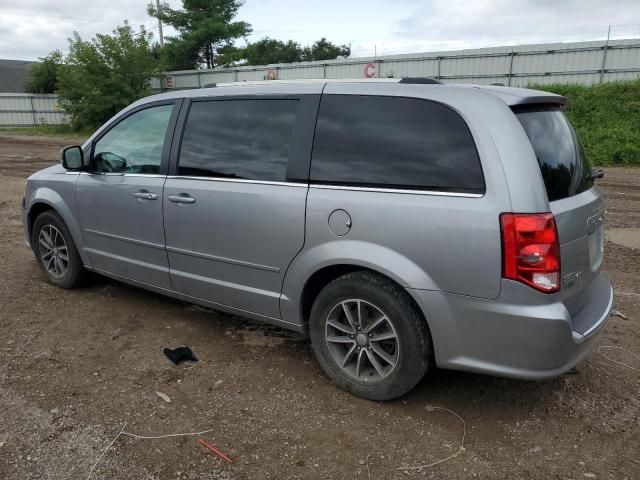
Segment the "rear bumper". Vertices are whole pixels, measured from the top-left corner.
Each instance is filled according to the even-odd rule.
[[[432,291],[409,289],[410,293],[422,308],[429,323],[434,346],[436,364],[442,368],[470,371],[514,378],[535,380],[553,377],[568,371],[581,361],[592,349],[608,318],[613,303],[613,289],[607,277],[599,276],[593,282],[587,294],[589,300],[573,317],[558,297],[535,293],[529,288],[516,282],[504,280],[500,297],[493,301]]]

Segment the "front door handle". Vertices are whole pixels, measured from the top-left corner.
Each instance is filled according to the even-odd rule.
[[[181,194],[179,195],[170,195],[167,197],[169,201],[176,203],[181,203],[190,204],[195,203],[196,199],[192,197],[187,194]]]
[[[133,195],[137,198],[143,200],[155,200],[159,197],[158,196],[157,194],[146,191],[142,190],[144,191],[139,191],[134,193]]]

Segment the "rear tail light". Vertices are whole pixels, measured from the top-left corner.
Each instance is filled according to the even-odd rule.
[[[503,278],[519,281],[544,293],[554,293],[560,291],[560,251],[557,228],[553,214],[549,213],[531,214],[523,214],[503,213],[500,218],[501,224],[503,251]]]

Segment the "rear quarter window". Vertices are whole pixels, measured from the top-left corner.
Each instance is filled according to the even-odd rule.
[[[398,97],[341,95],[324,95],[321,100],[313,149],[310,178],[313,183],[476,193],[484,193],[485,185],[479,157],[471,134],[464,120],[453,110],[439,103],[421,99]]]
[[[578,137],[572,126],[559,108],[555,107],[536,106],[513,110],[525,131],[536,155],[547,193],[549,201],[560,200],[583,192],[593,187],[593,180],[590,176],[591,168]]]

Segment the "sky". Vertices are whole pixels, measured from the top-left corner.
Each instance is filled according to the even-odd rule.
[[[266,36],[308,44],[324,36],[335,43],[352,45],[352,57],[448,50],[531,43],[590,40],[606,38],[608,26],[612,25],[612,38],[640,38],[640,0],[313,0],[246,0],[237,18],[249,22],[254,27],[249,42]],[[144,25],[157,35],[157,22],[146,14],[147,0],[117,0],[99,1],[77,0],[31,0],[27,2],[0,0],[0,59],[35,60],[56,49],[67,51],[68,39],[75,30],[86,40],[98,33],[108,33],[126,18],[134,26]],[[181,0],[168,0],[169,5],[177,9],[181,4]]]

